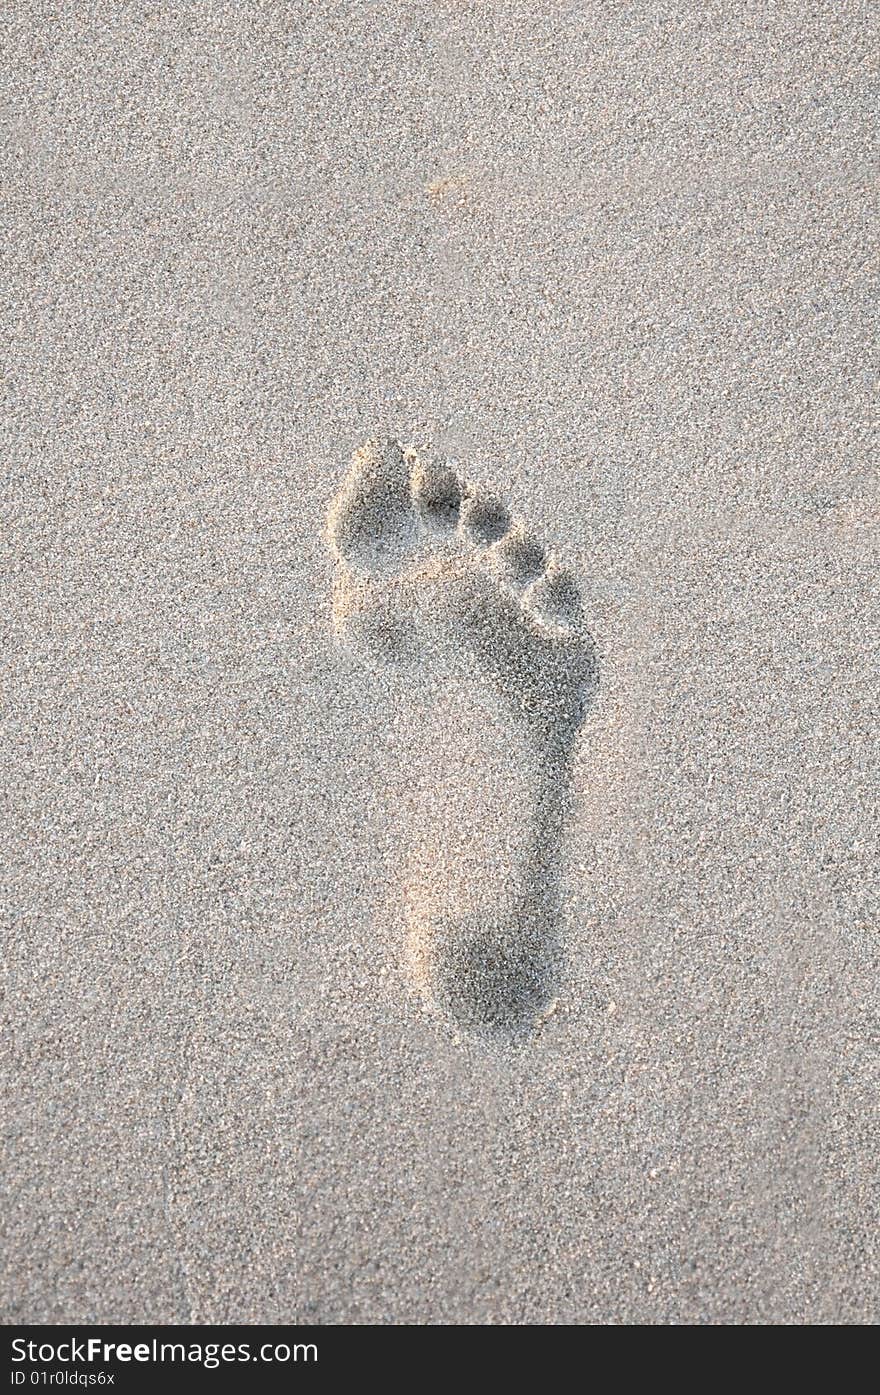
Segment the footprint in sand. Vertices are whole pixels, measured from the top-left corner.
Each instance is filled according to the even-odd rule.
[[[333,610],[336,635],[370,662],[398,666],[406,694],[425,708],[420,734],[422,777],[416,781],[410,850],[397,893],[406,916],[408,952],[415,980],[427,1001],[468,1030],[512,1037],[526,1034],[550,1010],[559,981],[558,906],[561,847],[568,806],[570,761],[576,734],[597,689],[595,647],[584,627],[577,588],[572,578],[498,501],[480,493],[444,465],[425,463],[413,452],[391,443],[359,450],[328,516],[328,537],[337,562]]]

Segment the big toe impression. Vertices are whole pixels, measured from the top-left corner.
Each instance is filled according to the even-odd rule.
[[[409,463],[397,442],[389,442],[381,449],[371,442],[355,453],[350,471],[330,515],[329,535],[336,552],[351,568],[367,571],[384,571],[396,566],[414,539],[418,527],[411,495]]]

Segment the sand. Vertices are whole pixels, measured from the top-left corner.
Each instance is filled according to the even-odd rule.
[[[348,3],[47,7],[25,0],[5,26],[12,133],[4,148],[5,371],[0,758],[4,1021],[3,1319],[8,1322],[865,1323],[878,1319],[877,915],[876,20],[862,4]],[[366,443],[381,463],[392,441],[413,452],[388,514],[349,472]],[[517,538],[507,572],[487,555],[505,539],[464,535],[471,501],[490,497]],[[537,590],[558,572],[570,579],[573,611]]]

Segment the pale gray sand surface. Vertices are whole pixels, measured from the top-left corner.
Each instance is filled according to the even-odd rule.
[[[867,4],[308,3],[171,6],[41,5],[30,0],[3,21],[11,129],[4,147],[4,383],[2,882],[5,1077],[2,1314],[6,1321],[865,1322],[877,1319],[877,936],[876,15]],[[403,926],[407,874],[432,809],[475,830],[450,829],[449,849],[520,844],[517,749],[475,688],[417,673],[410,685],[334,646],[326,513],[357,446],[386,435],[448,453],[557,549],[579,578],[601,680],[571,759],[572,811],[560,883],[558,1004],[536,1035],[512,1047],[457,1033],[430,1012],[408,977]],[[459,875],[439,844],[437,887]]]

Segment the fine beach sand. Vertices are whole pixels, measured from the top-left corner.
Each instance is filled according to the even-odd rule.
[[[4,1130],[2,1319],[7,1322],[871,1323],[878,1314],[878,627],[876,20],[861,3],[644,4],[446,0],[131,7],[22,3],[5,23],[4,413],[0,790]]]

